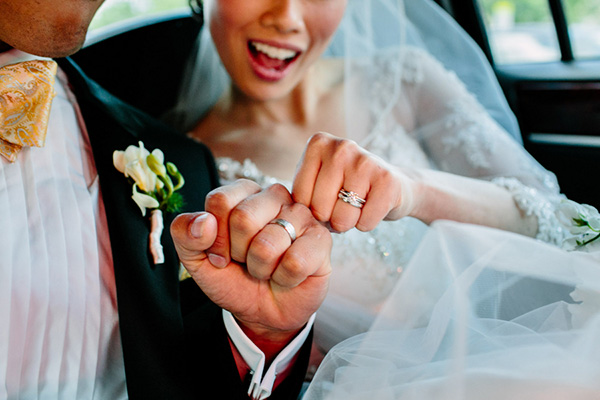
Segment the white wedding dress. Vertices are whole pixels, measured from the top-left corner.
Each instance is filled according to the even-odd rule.
[[[543,168],[491,118],[453,73],[444,69],[441,64],[421,49],[406,47],[402,55],[401,76],[402,89],[390,88],[390,82],[398,75],[397,54],[388,57],[384,53],[363,67],[359,62],[351,68],[362,72],[352,89],[356,91],[356,98],[369,99],[366,103],[355,104],[363,122],[348,130],[348,136],[368,150],[395,165],[432,168],[467,176],[490,180],[511,190],[518,205],[525,213],[537,215],[540,227],[538,238],[549,243],[560,244],[566,234],[555,214],[556,207],[562,199],[554,176]],[[334,235],[332,258],[333,271],[328,295],[318,313],[315,325],[315,345],[323,352],[345,339],[368,330],[388,297],[409,264],[411,257],[429,228],[421,222],[410,217],[394,222],[382,222],[374,231],[365,233],[354,230]],[[227,183],[240,178],[253,179],[264,187],[276,182],[276,178],[265,176],[249,159],[241,163],[228,158],[219,158],[217,162],[222,180]]]

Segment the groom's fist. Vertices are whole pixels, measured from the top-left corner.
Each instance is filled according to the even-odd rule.
[[[261,335],[273,333],[277,336],[291,336],[304,325],[320,305],[326,293],[330,271],[331,235],[327,229],[315,219],[309,209],[301,204],[293,203],[289,192],[282,185],[275,185],[263,190],[253,182],[243,180],[215,190],[207,196],[205,213],[183,214],[177,217],[171,226],[171,231],[181,262],[198,285],[213,302],[232,313],[244,327]]]

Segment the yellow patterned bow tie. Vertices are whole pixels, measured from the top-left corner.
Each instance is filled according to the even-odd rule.
[[[0,154],[11,162],[15,161],[19,152],[23,146],[29,146],[44,147],[46,133],[52,100],[54,96],[54,82],[57,69],[56,61],[48,60],[33,60],[0,67]]]

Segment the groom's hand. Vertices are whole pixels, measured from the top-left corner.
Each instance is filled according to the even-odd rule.
[[[279,343],[282,349],[304,325],[321,304],[326,294],[331,267],[330,263],[331,237],[327,229],[314,219],[309,209],[302,205],[293,203],[289,192],[282,185],[274,185],[262,191],[258,185],[249,181],[241,180],[231,185],[218,188],[209,194],[206,201],[206,212],[179,215],[171,226],[171,232],[181,261],[192,277],[213,302],[232,313],[240,323],[247,335],[261,348],[261,343]],[[270,222],[277,218],[284,219],[293,225],[297,237],[294,242],[284,227]]]

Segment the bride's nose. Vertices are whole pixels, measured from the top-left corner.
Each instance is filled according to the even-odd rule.
[[[261,24],[266,27],[272,27],[281,33],[294,33],[302,31],[304,27],[302,0],[272,0],[268,8],[263,14],[261,18]]]

